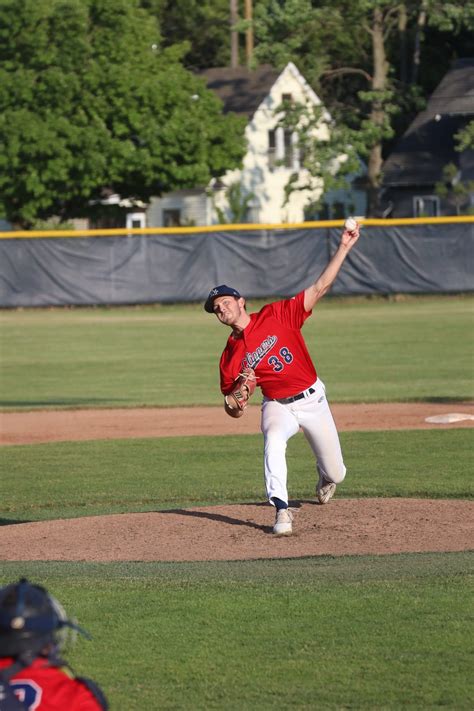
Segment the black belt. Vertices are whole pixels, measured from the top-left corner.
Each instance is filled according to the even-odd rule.
[[[304,398],[315,393],[315,388],[311,387],[310,388],[296,395],[287,398],[279,399],[274,399],[278,402],[282,404],[289,404]]]

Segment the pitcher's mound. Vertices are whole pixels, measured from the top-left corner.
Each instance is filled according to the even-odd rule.
[[[272,534],[274,509],[266,503],[208,507],[143,513],[123,514],[8,525],[1,528],[0,559],[11,560],[152,561],[194,561],[300,557],[305,556],[460,551],[472,548],[472,526],[474,502],[462,500],[381,499],[339,499],[322,506],[310,501],[295,502],[294,534],[290,537],[277,537]]]

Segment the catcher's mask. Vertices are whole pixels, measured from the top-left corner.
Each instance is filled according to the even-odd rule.
[[[43,653],[48,656],[57,652],[62,648],[66,640],[67,628],[74,629],[88,636],[85,632],[67,618],[65,611],[58,601],[41,586],[30,583],[23,577],[18,583],[10,584],[0,590],[0,657],[15,657],[27,654],[33,657]]]

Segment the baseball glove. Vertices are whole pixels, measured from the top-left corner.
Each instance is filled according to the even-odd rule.
[[[241,416],[256,388],[256,376],[253,368],[246,367],[239,375],[234,384],[232,391],[224,397],[227,412],[232,416],[237,417]]]

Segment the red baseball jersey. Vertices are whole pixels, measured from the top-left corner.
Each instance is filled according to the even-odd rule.
[[[244,367],[249,366],[255,370],[258,384],[267,398],[276,399],[290,397],[307,389],[317,380],[317,374],[300,330],[311,313],[304,310],[304,290],[292,298],[272,303],[263,307],[259,312],[249,314],[251,321],[236,339],[231,333],[220,360],[221,390],[223,394],[229,394],[237,377]]]
[[[13,676],[9,683],[15,694],[28,711],[102,711],[103,707],[84,683],[68,674],[67,670],[51,665],[47,659],[41,657],[34,660],[30,666],[23,669]],[[13,659],[3,658],[0,662],[0,670],[13,665]]]

